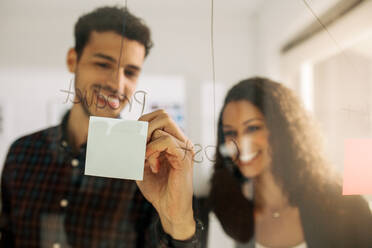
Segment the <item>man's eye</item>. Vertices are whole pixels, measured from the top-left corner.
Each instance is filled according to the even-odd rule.
[[[102,68],[107,69],[105,68],[110,68],[110,65],[106,63],[97,63],[99,62],[95,63],[96,65]]]
[[[137,73],[131,70],[125,70],[125,72],[124,72],[127,77],[136,77],[137,74],[135,74]]]

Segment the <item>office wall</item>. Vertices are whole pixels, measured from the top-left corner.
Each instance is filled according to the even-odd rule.
[[[314,65],[314,112],[322,126],[322,131],[326,134],[327,154],[329,154],[329,158],[338,172],[343,173],[345,154],[345,140],[350,139],[370,137],[371,133],[370,120],[371,108],[370,110],[371,96],[371,77],[372,59],[352,51],[348,50],[343,54],[337,54],[329,58]],[[344,57],[347,56],[347,61]],[[351,66],[356,65],[356,67]]]
[[[268,0],[263,3],[260,11],[257,16],[257,40],[259,54],[257,59],[258,67],[258,73],[272,78],[278,80],[282,80],[282,76],[280,71],[281,57],[280,50],[286,43],[309,24],[316,20],[312,13],[306,6],[302,0],[284,0],[278,1],[272,0]],[[309,4],[318,17],[340,0],[306,0]],[[328,42],[332,42],[331,38]]]

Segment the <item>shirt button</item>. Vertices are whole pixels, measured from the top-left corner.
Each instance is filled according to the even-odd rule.
[[[62,142],[62,146],[65,147],[67,147],[68,144],[67,143],[64,139]]]
[[[79,164],[79,160],[77,159],[72,159],[71,164],[73,167],[77,167]]]
[[[52,247],[53,248],[61,248],[61,245],[58,243],[54,243]]]
[[[68,206],[68,201],[66,199],[62,199],[60,202],[60,206],[63,207],[63,208]]]

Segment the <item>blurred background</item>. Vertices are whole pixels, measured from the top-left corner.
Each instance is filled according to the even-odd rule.
[[[372,28],[370,17],[372,10],[372,1],[364,0],[295,0],[246,0],[214,1],[214,24],[215,82],[213,82],[211,41],[211,1],[190,0],[186,1],[174,0],[127,0],[128,8],[135,14],[143,18],[152,30],[154,47],[146,61],[138,89],[146,91],[145,112],[161,107],[166,108],[195,144],[199,144],[203,149],[196,158],[199,162],[195,168],[195,194],[202,195],[208,194],[208,181],[212,167],[213,149],[209,147],[215,144],[214,125],[227,89],[240,80],[249,77],[259,75],[278,80],[294,90],[317,119],[324,134],[329,159],[342,176],[344,155],[344,140],[351,138],[371,138],[372,90]],[[0,5],[0,154],[1,168],[10,143],[20,136],[59,123],[61,115],[71,106],[65,103],[66,95],[62,90],[68,90],[73,76],[68,73],[65,61],[67,50],[73,46],[73,27],[79,16],[103,5],[124,5],[125,1],[74,0],[55,1],[39,0],[1,0]],[[209,240],[210,247],[232,247],[232,241],[224,234],[215,218],[211,216]],[[142,106],[139,100],[133,103],[133,108],[124,110],[122,117],[136,119],[140,116]]]

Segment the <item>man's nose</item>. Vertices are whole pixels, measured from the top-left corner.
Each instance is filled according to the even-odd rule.
[[[124,68],[122,67],[120,67],[120,68],[114,71],[111,76],[108,82],[108,85],[119,94],[124,94],[125,89],[126,79],[124,72]]]

